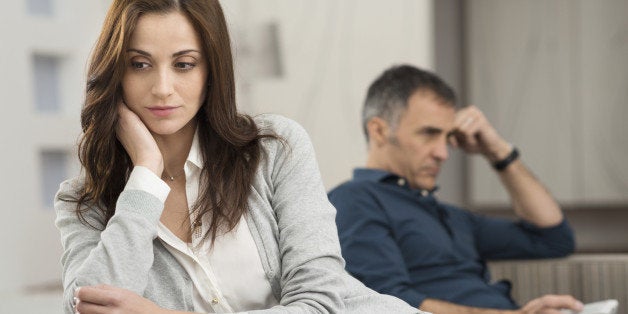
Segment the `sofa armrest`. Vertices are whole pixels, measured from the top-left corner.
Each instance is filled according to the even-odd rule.
[[[489,267],[494,281],[504,279],[511,281],[512,285],[512,298],[521,305],[530,300],[546,294],[570,294],[586,303],[607,299],[617,299],[619,303],[618,313],[624,313],[624,309],[628,301],[628,254],[576,254],[567,258],[555,259],[504,261],[489,261]]]

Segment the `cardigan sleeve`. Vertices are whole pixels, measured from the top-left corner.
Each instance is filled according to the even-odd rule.
[[[62,272],[64,291],[64,301],[63,305],[65,313],[73,313],[72,307],[74,290],[81,286],[107,284],[128,289],[142,295],[147,284],[148,273],[153,263],[153,241],[157,235],[157,227],[164,205],[158,196],[147,191],[136,189],[126,189],[119,195],[116,205],[116,212],[106,225],[100,212],[92,206],[83,206],[85,222],[80,221],[76,214],[78,190],[83,186],[79,178],[62,183],[60,189],[55,198],[56,225],[60,232],[63,249],[62,261]],[[139,176],[134,169],[131,178]],[[161,193],[165,192],[162,186]]]
[[[275,130],[285,143],[276,142],[277,149],[273,163],[271,176],[273,193],[271,204],[276,215],[279,232],[279,248],[281,259],[281,296],[280,305],[292,308],[295,313],[303,310],[324,313],[342,312],[344,306],[341,294],[344,288],[342,276],[344,269],[344,261],[341,256],[340,249],[334,222],[335,210],[328,201],[315,157],[314,149],[304,129],[296,123],[288,119],[277,118]]]
[[[345,264],[341,255],[335,220],[336,211],[327,198],[315,157],[314,149],[305,130],[294,121],[278,116],[266,117],[266,126],[282,139],[272,141],[273,145],[268,147],[265,156],[269,171],[267,180],[271,190],[270,201],[277,225],[276,237],[279,250],[280,272],[280,294],[279,305],[270,309],[247,312],[251,314],[289,313],[425,313],[394,297],[378,294],[350,276],[344,269]]]
[[[269,309],[247,312],[251,314],[311,313],[424,313],[396,298],[379,294],[369,289],[345,272],[335,225],[335,209],[328,201],[315,157],[314,149],[305,130],[294,121],[276,115],[263,115],[256,118],[261,129],[276,134],[280,139],[264,139],[263,159],[258,170],[259,177],[255,189],[258,196],[251,211],[253,225],[257,227],[254,235],[268,262],[267,269],[279,305]]]

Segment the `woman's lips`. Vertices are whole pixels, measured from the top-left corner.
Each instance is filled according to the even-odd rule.
[[[166,117],[173,113],[178,107],[149,107],[148,110],[153,114],[156,116],[161,117]]]

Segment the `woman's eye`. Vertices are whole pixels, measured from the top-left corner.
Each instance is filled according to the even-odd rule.
[[[133,61],[132,60],[131,65],[134,69],[144,69],[148,67],[149,65],[148,63],[144,62]]]
[[[195,63],[185,62],[178,62],[174,64],[177,69],[184,70],[190,70],[196,66],[196,64]]]

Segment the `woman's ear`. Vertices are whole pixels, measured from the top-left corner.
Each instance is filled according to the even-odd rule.
[[[369,142],[377,146],[381,146],[387,143],[390,135],[390,128],[387,122],[383,119],[379,117],[372,117],[367,123],[367,130],[369,138]]]

